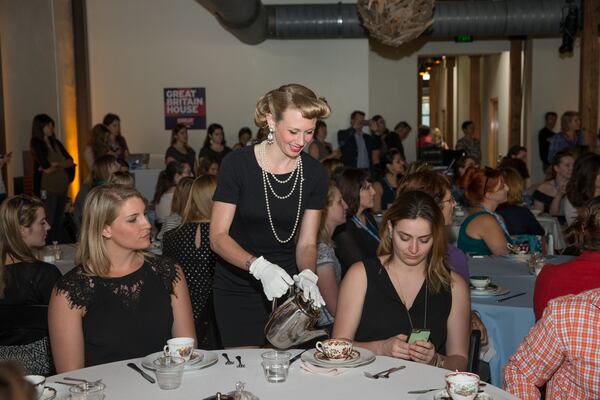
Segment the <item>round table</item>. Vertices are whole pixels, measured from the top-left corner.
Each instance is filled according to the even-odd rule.
[[[489,361],[491,376],[491,382],[496,385],[502,385],[502,369],[535,323],[533,308],[533,295],[536,276],[530,275],[527,263],[523,261],[510,256],[491,256],[477,257],[469,258],[470,276],[483,275],[490,276],[493,283],[511,290],[505,295],[501,296],[471,297],[472,309],[477,311],[486,327],[489,339],[493,345],[496,353]],[[548,263],[557,264],[563,263],[573,258],[569,256],[545,256]],[[496,300],[520,293],[526,294],[501,302]]]
[[[213,395],[217,392],[226,393],[234,390],[236,381],[246,382],[245,388],[263,400],[276,399],[297,400],[318,399],[379,399],[396,398],[409,399],[430,398],[434,396],[410,395],[406,391],[433,388],[441,388],[445,386],[444,376],[450,371],[430,366],[388,357],[378,357],[370,364],[355,368],[346,369],[342,374],[335,376],[315,375],[300,369],[300,359],[291,365],[287,381],[282,383],[267,383],[260,364],[260,354],[267,350],[261,349],[218,350],[219,361],[213,366],[196,371],[185,372],[181,388],[174,390],[161,390],[158,385],[149,383],[138,373],[126,366],[126,362],[134,362],[140,367],[142,359],[137,359],[106,364],[74,371],[48,378],[46,383],[59,391],[57,398],[62,400],[68,392],[68,387],[51,382],[59,381],[64,376],[93,380],[102,379],[106,386],[106,399],[165,399],[174,400],[203,399]],[[389,379],[370,380],[363,375],[364,371],[375,373],[399,365],[406,365],[405,369],[392,374]],[[517,398],[491,385],[487,385],[484,390],[496,400]],[[234,365],[225,365],[224,358],[219,355],[225,350],[233,360],[236,355],[240,355],[246,368],[238,368]],[[298,354],[301,350],[289,350],[293,355]],[[153,376],[153,371],[146,371]]]

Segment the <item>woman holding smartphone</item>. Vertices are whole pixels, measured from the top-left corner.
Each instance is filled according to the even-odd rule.
[[[446,244],[444,220],[441,210],[430,195],[419,191],[409,191],[401,194],[384,216],[380,230],[381,242],[378,252],[378,257],[355,263],[350,269],[342,282],[338,299],[336,319],[333,330],[333,337],[344,337],[353,339],[355,345],[366,348],[377,354],[410,360],[452,370],[465,370],[467,362],[470,328],[470,304],[469,291],[465,281],[448,267],[446,257]]]

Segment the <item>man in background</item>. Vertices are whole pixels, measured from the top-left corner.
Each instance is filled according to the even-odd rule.
[[[372,166],[371,155],[373,147],[372,139],[370,135],[363,132],[365,113],[358,110],[351,113],[351,126],[347,129],[338,131],[338,141],[341,152],[341,159],[344,164],[344,166],[358,168],[370,171]]]
[[[548,155],[550,144],[550,140],[555,133],[554,130],[557,120],[557,113],[552,111],[545,113],[545,126],[539,131],[538,136],[538,141],[539,155],[541,160],[543,164],[544,172],[550,164],[551,160],[548,160]]]

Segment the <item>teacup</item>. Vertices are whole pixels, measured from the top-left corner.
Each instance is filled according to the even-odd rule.
[[[164,346],[163,351],[166,356],[179,357],[183,358],[185,361],[189,361],[194,349],[194,339],[187,337],[176,337],[178,338],[173,338],[167,341],[167,345]]]
[[[44,376],[38,375],[28,375],[23,378],[33,385],[36,391],[37,399],[41,398],[42,394],[43,394],[45,385],[46,379]]]
[[[491,281],[491,279],[487,276],[473,276],[471,277],[470,278],[470,284],[477,289],[484,289],[490,285]]]
[[[332,359],[345,359],[350,357],[352,350],[353,346],[353,342],[349,339],[337,338],[326,339],[326,340],[317,342],[315,347],[319,351],[323,353],[327,358]]]
[[[472,400],[476,398],[479,390],[480,377],[476,374],[465,372],[454,372],[446,375],[446,388],[448,393],[453,400]]]

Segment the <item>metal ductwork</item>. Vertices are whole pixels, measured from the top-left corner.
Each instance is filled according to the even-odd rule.
[[[366,37],[368,33],[360,23],[356,5],[339,3],[327,4],[263,5],[260,0],[196,0],[216,15],[221,24],[241,41],[248,44],[257,44],[267,39],[307,39],[352,38]],[[560,33],[560,25],[563,18],[563,9],[569,0],[494,0],[464,1],[441,1],[436,3],[433,26],[424,34],[433,37],[452,37],[458,35],[471,35],[479,37],[498,37],[540,35],[555,35]]]

